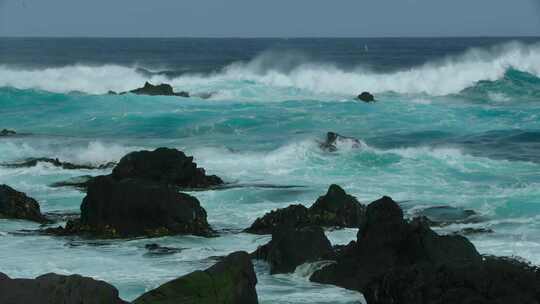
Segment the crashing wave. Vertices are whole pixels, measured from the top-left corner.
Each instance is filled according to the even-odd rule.
[[[538,81],[540,76],[540,44],[529,45],[517,42],[513,42],[486,49],[471,49],[459,56],[447,58],[404,70],[385,73],[374,72],[363,67],[345,70],[329,64],[291,60],[280,54],[265,53],[248,62],[239,62],[231,64],[219,72],[205,75],[184,73],[173,76],[169,73],[150,73],[138,67],[126,67],[115,65],[91,66],[80,65],[34,70],[24,70],[8,66],[0,66],[0,85],[22,89],[39,89],[54,92],[64,93],[78,91],[94,94],[103,94],[110,90],[117,91],[127,91],[140,86],[146,81],[157,83],[167,82],[177,89],[199,92],[206,91],[221,91],[223,96],[236,97],[229,92],[241,92],[247,88],[258,87],[269,89],[288,88],[321,94],[330,94],[344,96],[353,96],[363,89],[376,93],[391,92],[402,94],[427,94],[433,96],[440,96],[459,93],[468,88],[503,79],[514,71],[526,73]]]

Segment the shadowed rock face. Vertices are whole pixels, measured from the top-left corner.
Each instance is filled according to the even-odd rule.
[[[213,304],[217,303],[224,304],[258,304],[256,289],[257,280],[252,263],[249,256],[246,252],[237,252],[231,254],[213,266],[204,271],[196,271],[167,283],[151,291],[144,294],[132,303],[137,304]]]
[[[136,178],[174,185],[187,188],[205,188],[222,184],[224,183],[220,178],[214,175],[207,176],[204,169],[198,168],[192,157],[188,157],[181,151],[175,149],[163,148],[159,148],[153,151],[140,151],[130,153],[123,157],[118,164],[113,170],[112,175],[115,179],[119,180],[127,178]]]
[[[54,274],[47,274],[34,279],[11,279],[4,274],[0,273],[0,303],[7,304],[94,304],[128,304],[120,299],[116,288],[104,282],[95,280],[77,275],[65,276]]]
[[[296,267],[307,262],[313,262],[332,255],[332,245],[326,237],[322,228],[315,226],[311,227],[297,228],[286,227],[275,229],[272,235],[272,240],[267,244],[259,247],[252,255],[255,259],[259,259],[267,261],[270,265],[270,270],[271,274],[295,272]]]
[[[411,303],[537,303],[540,299],[540,273],[536,270],[514,261],[497,258],[484,259],[466,238],[459,236],[439,236],[429,228],[429,222],[424,218],[419,218],[409,221],[403,220],[403,213],[399,206],[388,196],[369,204],[366,213],[366,220],[359,230],[356,241],[341,249],[337,254],[336,263],[325,267],[312,275],[311,280],[316,282],[331,284],[362,292],[369,303]],[[504,292],[498,296],[499,290]]]
[[[0,218],[23,219],[43,223],[47,222],[47,219],[41,214],[40,207],[36,200],[27,196],[23,193],[16,190],[6,185],[0,185]]]
[[[88,234],[99,237],[158,236],[176,234],[191,234],[205,236],[211,235],[212,231],[207,222],[205,210],[201,207],[199,201],[194,197],[178,192],[174,186],[134,179],[126,179],[118,181],[109,176],[101,176],[93,179],[89,185],[87,194],[81,205],[81,221],[70,221],[63,230],[59,231],[60,234]]]
[[[286,208],[273,211],[256,220],[245,232],[257,234],[270,234],[275,227],[282,226],[296,227],[297,228],[311,226],[343,227],[356,228],[362,224],[365,216],[365,207],[357,201],[355,197],[347,194],[342,188],[337,185],[331,185],[325,195],[318,198],[316,202],[309,208],[299,205],[292,205]]]

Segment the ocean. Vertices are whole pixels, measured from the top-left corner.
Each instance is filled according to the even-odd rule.
[[[540,38],[506,38],[264,39],[182,39],[0,38],[0,129],[13,129],[27,136],[0,138],[0,163],[11,163],[31,157],[47,157],[75,163],[98,165],[117,160],[130,151],[166,146],[183,150],[209,173],[245,187],[193,192],[207,211],[210,225],[221,233],[219,238],[178,236],[155,239],[89,240],[38,235],[28,231],[40,227],[30,222],[0,219],[0,271],[12,277],[30,278],[49,272],[86,275],[109,282],[118,288],[123,299],[131,300],[169,280],[215,263],[215,257],[239,250],[253,251],[271,237],[240,233],[258,217],[271,210],[294,204],[310,205],[333,184],[338,184],[365,204],[386,195],[399,202],[409,217],[426,207],[447,206],[475,210],[483,220],[474,223],[456,224],[436,229],[443,234],[466,228],[486,228],[494,231],[468,237],[481,253],[519,257],[540,266]],[[7,184],[39,200],[43,212],[60,215],[77,214],[84,194],[76,189],[49,187],[53,183],[84,175],[108,174],[110,170],[64,170],[45,163],[29,168],[0,168],[0,184]],[[290,275],[269,275],[267,264],[256,262],[260,303],[361,303],[360,293],[309,282],[308,278],[315,266],[305,264]],[[157,96],[107,95],[108,90],[125,91],[141,87],[145,82],[170,84],[178,91],[190,91],[192,98]],[[318,143],[331,131],[361,140],[360,149],[343,143],[335,153],[321,150]],[[333,244],[346,244],[356,238],[356,229],[326,231]],[[148,256],[145,245],[151,243],[184,249],[176,255]],[[374,94],[378,102],[367,105],[354,98],[364,90]],[[197,97],[212,94],[208,99]]]

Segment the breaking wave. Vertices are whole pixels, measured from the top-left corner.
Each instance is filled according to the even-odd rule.
[[[403,94],[425,94],[433,96],[456,94],[479,85],[483,89],[493,86],[493,82],[503,81],[508,77],[512,85],[524,77],[535,83],[540,82],[540,44],[526,44],[514,42],[485,49],[471,49],[459,56],[446,58],[408,69],[384,73],[375,72],[360,66],[347,70],[328,63],[309,62],[298,58],[269,52],[260,55],[248,62],[236,62],[215,73],[207,74],[182,74],[172,78],[170,73],[148,73],[139,67],[128,67],[116,65],[89,66],[79,65],[34,70],[30,69],[20,69],[9,66],[0,66],[0,86],[11,87],[22,89],[37,89],[54,92],[65,93],[76,91],[92,94],[103,94],[110,90],[125,91],[140,87],[146,80],[155,83],[168,82],[179,90],[188,90],[198,92],[217,92],[228,98],[236,97],[235,93],[261,88],[267,90],[287,88],[319,94],[329,94],[343,96],[350,96],[366,89],[375,93],[392,92]],[[495,90],[494,96],[504,99],[504,94]]]

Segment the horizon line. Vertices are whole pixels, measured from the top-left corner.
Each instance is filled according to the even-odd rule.
[[[459,36],[450,35],[446,36],[432,36],[428,35],[424,36],[421,35],[417,36],[412,35],[410,36],[292,36],[288,37],[280,36],[95,36],[91,35],[87,36],[73,36],[69,35],[49,36],[34,36],[12,35],[4,36],[0,35],[0,39],[10,39],[14,38],[21,39],[286,39],[284,40],[291,39],[478,39],[525,38],[540,38],[540,34],[538,35],[504,35],[500,36],[490,35],[481,35]]]

